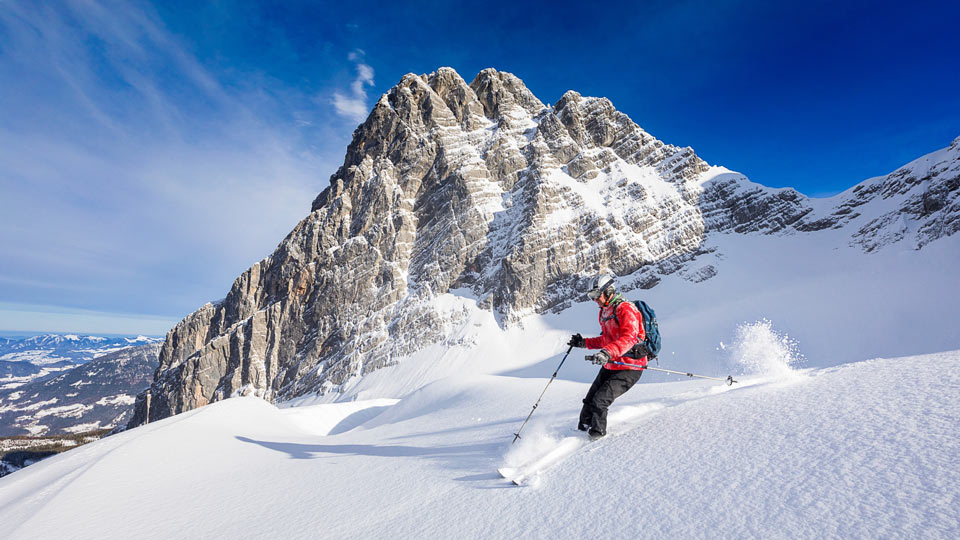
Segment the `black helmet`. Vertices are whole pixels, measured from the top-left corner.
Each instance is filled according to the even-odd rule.
[[[587,291],[587,295],[590,300],[597,300],[604,292],[608,292],[612,293],[616,291],[616,287],[613,276],[606,274],[598,276],[591,281],[591,288]]]

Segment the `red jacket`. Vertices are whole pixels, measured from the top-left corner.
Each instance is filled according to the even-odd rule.
[[[602,330],[601,336],[585,339],[585,346],[590,349],[605,349],[611,356],[611,361],[604,365],[604,369],[616,370],[633,369],[643,369],[647,364],[647,357],[638,359],[621,356],[626,353],[636,344],[645,339],[645,332],[642,322],[642,317],[635,305],[628,301],[621,301],[600,307],[599,320]],[[630,367],[613,364],[612,362],[619,362],[631,364],[638,367]]]

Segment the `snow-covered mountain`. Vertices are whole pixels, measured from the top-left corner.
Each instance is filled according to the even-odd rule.
[[[667,323],[682,309],[712,309],[732,302],[730,320],[744,312],[744,299],[758,295],[743,278],[767,267],[785,273],[753,282],[807,293],[785,297],[776,314],[790,320],[821,311],[874,318],[876,301],[859,302],[886,281],[869,273],[850,284],[851,272],[881,268],[903,278],[883,305],[894,314],[901,300],[920,304],[932,293],[923,290],[911,301],[919,275],[907,269],[932,261],[955,263],[954,247],[928,252],[930,246],[958,231],[960,141],[830,199],[810,199],[792,189],[769,189],[723,167],[706,164],[692,150],[661,143],[603,98],[586,98],[570,90],[553,106],[543,104],[513,75],[488,69],[468,84],[447,67],[429,75],[407,75],[378,101],[368,119],[356,130],[343,165],[313,203],[312,211],[272,253],[238,278],[224,300],[204,306],[172,329],[161,351],[160,368],[150,391],[139,396],[134,426],[238,394],[253,394],[280,401],[318,393],[343,400],[360,378],[424,354],[431,357],[436,374],[476,342],[470,325],[494,324],[504,332],[530,324],[538,317],[574,308],[588,276],[607,269],[618,275],[625,290],[654,297]],[[960,346],[955,335],[944,337],[943,323],[915,313],[908,320],[867,332],[872,345],[854,354],[910,353],[893,331],[916,331],[938,343]],[[733,328],[698,333],[695,326],[677,325],[671,350],[696,365],[715,363],[714,348]],[[828,314],[813,323],[819,334],[809,342],[817,353],[845,347],[844,320]],[[662,282],[677,279],[704,286],[683,291],[718,294],[717,301],[685,302],[687,292],[664,298]],[[730,284],[745,295],[735,300],[709,283]],[[932,271],[934,282],[944,286],[947,272],[942,268]],[[399,385],[390,391],[401,394],[417,387]],[[835,306],[846,299],[858,302],[853,306]]]
[[[0,361],[25,361],[40,366],[66,361],[76,364],[83,363],[98,357],[124,348],[163,341],[158,338],[144,336],[128,337],[104,337],[88,335],[64,334],[46,334],[22,338],[0,340]]]
[[[150,384],[158,362],[160,342],[120,349],[104,355],[56,376],[30,382],[12,389],[0,389],[0,437],[20,435],[47,435],[84,432],[124,425],[131,417],[136,395]],[[32,365],[23,361],[14,364]]]
[[[13,390],[33,381],[44,379],[53,375],[67,371],[99,357],[128,348],[163,341],[158,338],[144,336],[126,337],[109,337],[69,334],[45,334],[36,336],[0,339],[0,390]]]

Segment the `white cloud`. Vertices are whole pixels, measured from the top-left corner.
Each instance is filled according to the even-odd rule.
[[[374,86],[374,70],[368,65],[361,63],[357,65],[357,78],[352,85],[352,90],[356,93],[361,93],[365,96],[366,95],[363,87],[365,85]]]
[[[338,114],[339,114],[357,122],[363,122],[367,115],[366,96],[360,97],[352,97],[346,96],[336,91],[333,95],[333,104]]]
[[[350,85],[350,89],[348,93],[338,91],[333,93],[332,103],[338,114],[359,123],[365,120],[369,112],[368,98],[365,87],[374,87],[374,69],[363,61],[366,53],[360,49],[356,49],[347,56],[349,60],[356,63],[356,77]]]
[[[5,4],[0,10],[0,35],[4,40],[0,64],[0,193],[0,301],[31,305],[59,305],[88,308],[103,312],[162,314],[165,320],[182,317],[203,303],[224,296],[234,278],[253,263],[270,253],[295,224],[309,213],[310,204],[342,158],[350,131],[338,132],[328,117],[317,112],[312,97],[249,73],[237,78],[249,86],[220,83],[221,75],[200,63],[146,6],[90,0],[82,2]],[[363,72],[364,81],[372,81],[372,70]]]

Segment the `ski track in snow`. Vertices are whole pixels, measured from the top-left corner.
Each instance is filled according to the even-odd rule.
[[[608,436],[591,442],[583,432],[574,434],[570,419],[566,418],[559,424],[551,426],[548,433],[544,433],[542,428],[532,436],[528,434],[512,447],[504,457],[504,463],[498,470],[512,471],[508,479],[512,480],[516,479],[525,484],[538,484],[540,475],[557,465],[587,445],[587,451],[594,451],[606,441],[628,432],[642,425],[648,416],[668,407],[713,395],[733,388],[716,386],[682,393],[670,399],[662,399],[658,402],[635,405],[621,406],[617,403],[612,407],[608,417]],[[761,383],[765,380],[755,378],[747,381],[742,387]],[[573,423],[577,422],[574,416]]]

